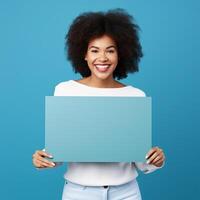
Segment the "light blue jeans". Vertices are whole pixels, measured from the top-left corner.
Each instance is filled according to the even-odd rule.
[[[109,187],[105,188],[102,186],[85,186],[77,184],[67,181],[64,186],[62,198],[62,200],[142,200],[139,188],[136,179],[132,181],[125,184],[120,185],[116,186],[107,186]]]

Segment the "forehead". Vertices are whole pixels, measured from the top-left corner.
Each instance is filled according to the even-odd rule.
[[[93,39],[89,42],[88,47],[94,46],[97,47],[101,48],[105,48],[109,46],[115,46],[116,48],[116,44],[115,42],[110,36],[104,35],[103,36],[96,38]]]

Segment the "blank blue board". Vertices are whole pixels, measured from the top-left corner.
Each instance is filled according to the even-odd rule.
[[[53,161],[58,162],[120,162],[145,161],[145,156],[152,146],[151,127],[151,97],[103,97],[73,96],[61,96],[63,97],[48,96],[45,100],[45,150],[53,155]]]

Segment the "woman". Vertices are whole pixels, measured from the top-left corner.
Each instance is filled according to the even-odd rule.
[[[126,78],[128,73],[132,73],[138,71],[138,64],[142,55],[142,51],[138,35],[138,27],[131,16],[121,9],[116,9],[105,13],[101,12],[92,12],[84,13],[77,17],[73,22],[66,37],[66,45],[68,54],[68,58],[71,62],[75,73],[80,73],[83,78],[79,80],[71,80],[60,83],[56,86],[54,94],[56,96],[146,96],[143,91],[130,85],[126,86],[115,79]],[[141,194],[136,180],[137,174],[136,168],[147,174],[163,166],[165,158],[163,151],[159,147],[154,147],[147,152],[146,158],[148,162],[144,163],[135,162],[129,163],[79,163],[81,162],[68,163],[68,170],[65,175],[66,181],[63,192],[62,200],[75,199],[79,200],[88,199],[108,199],[141,200]],[[53,157],[44,151],[36,151],[33,155],[33,163],[36,168],[45,168],[54,167],[58,164],[47,160],[46,157]]]

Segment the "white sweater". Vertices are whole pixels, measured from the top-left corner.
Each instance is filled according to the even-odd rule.
[[[149,173],[160,167],[155,167],[154,165],[150,165],[145,163],[133,162],[125,163],[127,162],[121,162],[115,163],[117,162],[109,163],[104,162],[99,163],[97,162],[93,163],[83,162],[68,162],[68,169],[64,176],[64,178],[67,180],[81,185],[90,186],[117,185],[126,183],[134,179],[138,176],[136,169],[137,168],[145,173]],[[73,80],[68,80],[70,81],[63,82],[57,85],[55,89],[54,96],[133,96],[137,97],[145,96],[145,93],[141,90],[129,85],[124,87],[118,88],[101,88],[91,87],[78,82]]]

